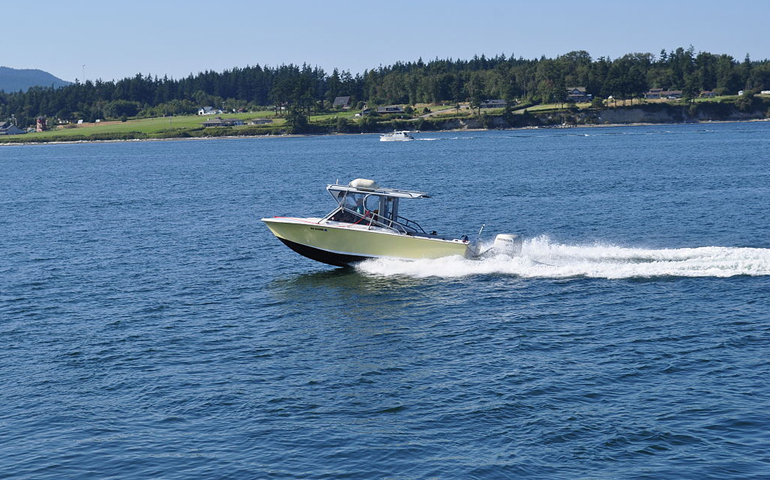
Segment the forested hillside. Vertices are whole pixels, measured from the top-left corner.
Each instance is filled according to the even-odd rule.
[[[32,87],[37,86],[51,87],[56,88],[68,85],[71,83],[62,80],[47,72],[35,69],[17,69],[0,66],[0,91],[11,92],[25,91]]]
[[[524,59],[501,55],[490,58],[483,56],[465,60],[440,59],[401,63],[369,70],[359,74],[334,69],[331,73],[309,65],[251,66],[218,72],[208,71],[180,79],[140,74],[117,81],[89,81],[60,88],[35,87],[26,92],[0,93],[0,119],[15,117],[20,125],[30,124],[37,115],[63,120],[175,115],[192,113],[202,106],[230,109],[253,109],[258,106],[283,105],[294,111],[316,112],[328,109],[336,96],[351,96],[353,107],[393,104],[479,102],[490,97],[535,104],[565,101],[567,87],[582,86],[595,97],[625,99],[642,97],[650,88],[681,90],[684,99],[696,98],[702,91],[712,91],[718,94],[735,94],[740,90],[757,93],[770,88],[770,60],[752,61],[748,56],[741,62],[728,55],[696,52],[691,48],[653,53],[632,53],[616,59],[602,57],[594,59],[586,51],[574,51],[556,58]]]

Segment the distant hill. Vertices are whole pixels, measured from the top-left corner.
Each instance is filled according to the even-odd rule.
[[[16,92],[20,90],[25,91],[34,86],[51,87],[49,86],[60,87],[69,85],[72,83],[60,79],[49,73],[36,69],[16,69],[0,66],[0,90],[7,92]]]

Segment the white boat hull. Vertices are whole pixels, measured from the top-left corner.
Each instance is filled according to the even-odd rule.
[[[409,133],[405,131],[403,132],[396,132],[384,134],[380,136],[380,141],[411,141],[416,139]]]

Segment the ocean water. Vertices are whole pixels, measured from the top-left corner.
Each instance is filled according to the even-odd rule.
[[[770,123],[747,123],[418,134],[420,141],[380,143],[375,135],[0,147],[0,479],[349,478],[353,479],[506,478],[770,479]],[[428,191],[434,198],[403,204],[403,214],[440,233],[475,236],[483,224],[482,242],[499,233],[518,233],[526,238],[522,256],[471,261],[457,258],[410,262],[377,259],[346,270],[319,264],[295,254],[276,240],[258,219],[274,215],[318,216],[334,207],[324,185],[360,177],[377,179],[381,185]]]

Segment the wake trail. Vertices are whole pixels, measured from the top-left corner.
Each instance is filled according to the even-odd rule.
[[[526,278],[551,278],[555,279],[577,277],[617,279],[672,277],[698,277],[765,276],[770,275],[770,249],[708,246],[691,248],[663,249],[633,248],[599,244],[589,245],[569,245],[552,242],[548,237],[538,237],[524,242],[521,255],[513,257],[507,256],[497,256],[479,260],[470,260],[458,256],[427,260],[410,261],[393,259],[380,259],[365,261],[357,266],[358,271],[364,274],[380,276],[440,277],[451,278],[479,275],[508,275]]]

